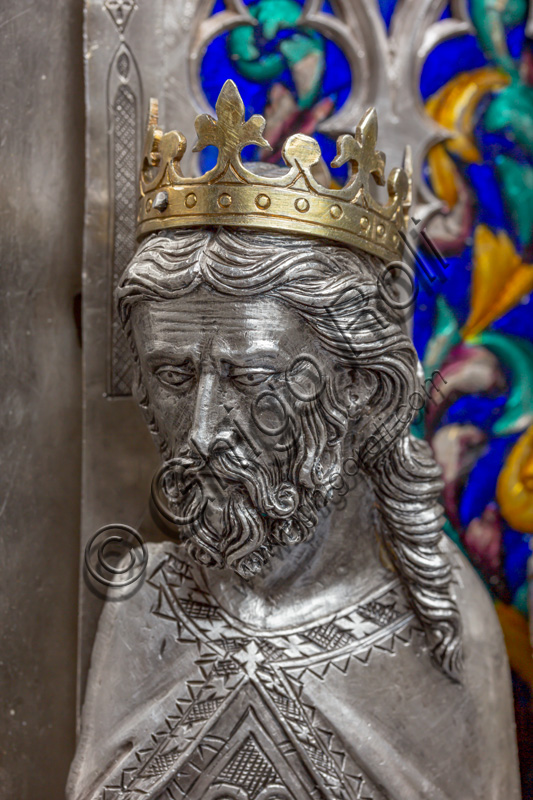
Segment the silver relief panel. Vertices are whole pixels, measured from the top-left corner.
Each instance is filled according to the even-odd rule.
[[[138,526],[146,511],[151,478],[157,466],[157,455],[131,395],[131,356],[115,312],[113,293],[121,272],[133,253],[139,161],[150,96],[158,98],[162,118],[186,120],[182,127],[190,142],[194,141],[194,118],[199,109],[188,87],[187,71],[192,26],[198,4],[160,0],[87,0],[85,7],[85,29],[84,48],[87,127],[86,148],[86,187],[83,283],[84,386],[84,428],[78,674],[78,706],[82,703],[91,647],[103,600],[89,591],[83,578],[83,554],[87,541],[101,526],[116,522]]]
[[[159,98],[160,117],[166,128],[179,127],[191,144],[195,141],[194,118],[198,112],[210,110],[202,91],[199,75],[203,54],[210,41],[224,31],[250,21],[249,10],[238,0],[227,0],[225,11],[212,16],[213,0],[86,0],[85,59],[87,114],[87,190],[84,263],[85,425],[82,548],[95,530],[114,521],[137,525],[145,513],[150,480],[158,460],[131,397],[131,356],[111,298],[118,279],[134,250],[134,226],[140,142],[150,96]],[[388,36],[376,2],[338,0],[334,5],[335,16],[323,14],[316,0],[307,1],[302,11],[307,23],[338,43],[347,55],[355,78],[350,97],[341,111],[322,123],[322,131],[334,134],[351,131],[364,109],[375,104],[380,120],[380,144],[391,163],[399,163],[405,142],[412,143],[416,186],[424,150],[442,134],[424,114],[417,87],[418,77],[425,56],[438,41],[467,31],[469,24],[463,2],[454,2],[452,19],[439,20],[445,0],[406,0],[398,4]],[[81,581],[80,615],[79,698],[81,703],[91,644],[101,601],[89,594]],[[431,209],[433,200],[420,185],[419,217]],[[183,170],[195,169],[195,162],[185,156]]]
[[[85,422],[82,547],[100,526],[116,522],[134,526],[151,539],[147,510],[150,482],[160,463],[147,429],[154,433],[171,474],[168,499],[188,511],[190,475],[204,471],[206,495],[214,494],[203,517],[189,517],[188,548],[148,541],[148,571],[137,589],[105,604],[93,657],[79,749],[71,774],[69,798],[91,800],[206,798],[213,800],[409,800],[490,797],[500,800],[518,797],[508,678],[501,633],[489,599],[470,568],[440,535],[439,478],[427,446],[404,433],[388,454],[349,492],[348,505],[329,514],[320,488],[353,438],[363,440],[347,419],[377,421],[416,386],[416,358],[410,342],[397,327],[382,349],[381,373],[350,395],[348,375],[339,368],[345,341],[337,336],[318,342],[316,326],[316,276],[303,273],[312,259],[307,241],[292,244],[304,250],[298,315],[277,301],[283,292],[290,245],[267,237],[209,231],[168,239],[162,257],[157,238],[143,244],[120,286],[123,319],[140,368],[137,394],[148,428],[129,396],[129,362],[110,299],[120,272],[133,252],[134,163],[138,157],[138,128],[149,96],[159,97],[163,126],[180,128],[192,145],[196,113],[207,110],[198,77],[204,47],[220,32],[250,19],[245,5],[233,0],[214,18],[211,2],[107,0],[87,5],[86,69],[89,134],[84,290],[85,356]],[[330,132],[349,132],[367,104],[376,104],[381,122],[380,144],[394,163],[406,141],[413,144],[415,177],[428,144],[441,134],[423,116],[416,88],[420,66],[436,40],[468,29],[464,9],[457,4],[454,20],[438,21],[443,2],[401,2],[388,37],[375,3],[338,0],[333,21],[311,0],[303,10],[308,24],[324,30],[345,48],[358,80],[346,109],[326,122]],[[255,333],[284,364],[269,377],[278,381],[303,354],[315,355],[325,385],[341,387],[298,417],[308,449],[268,447],[272,439],[254,440],[248,383],[242,393],[242,352],[248,353]],[[311,250],[329,274],[376,288],[374,265],[345,252],[316,242]],[[79,697],[81,702],[101,598],[89,593],[82,582]],[[166,285],[173,270],[177,288],[168,304],[134,304],[140,275],[153,287]],[[275,246],[278,272],[265,296],[254,296],[263,276],[255,263],[242,280],[250,251],[270,257]],[[172,353],[180,336],[194,355],[174,365],[150,357],[166,338]],[[378,547],[377,508],[387,523],[381,530],[389,549]],[[208,387],[229,384],[232,403]],[[173,394],[160,387],[169,382],[190,388]],[[432,198],[421,197],[418,214],[428,212]],[[387,382],[394,370],[406,377],[403,384]],[[204,287],[188,292],[200,273]],[[242,298],[231,283],[237,270]],[[331,355],[335,337],[339,364]]]

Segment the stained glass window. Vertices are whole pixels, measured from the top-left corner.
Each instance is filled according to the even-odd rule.
[[[258,152],[251,148],[244,149],[243,158],[251,160],[258,158],[274,163],[281,163],[281,145],[291,133],[302,132],[315,136],[321,145],[325,161],[329,163],[335,157],[335,140],[321,134],[319,129],[320,123],[342,107],[348,98],[352,85],[352,76],[347,58],[335,42],[307,25],[297,24],[302,12],[301,0],[256,0],[245,4],[258,24],[238,26],[211,41],[206,49],[201,69],[203,91],[213,109],[225,79],[232,78],[237,83],[248,114],[261,113],[267,118],[266,137],[273,147],[272,152]],[[213,166],[216,160],[216,150],[207,147],[201,156],[201,165],[204,170]],[[223,0],[218,0],[212,13],[220,13],[224,8]],[[323,13],[334,14],[331,7],[327,1],[322,8]],[[338,173],[340,180],[346,176],[340,169]]]

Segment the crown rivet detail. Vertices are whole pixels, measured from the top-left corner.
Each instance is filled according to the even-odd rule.
[[[270,198],[265,194],[260,194],[256,197],[255,202],[258,208],[267,210],[271,204]]]
[[[153,208],[160,212],[164,212],[168,206],[168,200],[169,202],[168,193],[169,192],[163,191],[157,194],[153,202]]]
[[[299,212],[304,213],[308,211],[309,209],[309,203],[307,199],[303,198],[298,198],[295,202],[295,207]]]

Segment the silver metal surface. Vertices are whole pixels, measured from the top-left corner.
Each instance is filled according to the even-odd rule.
[[[81,253],[83,214],[84,123],[82,57],[82,8],[78,0],[42,3],[37,0],[7,0],[0,5],[1,86],[0,93],[0,139],[2,146],[0,221],[2,258],[0,304],[1,336],[0,365],[1,406],[0,463],[0,800],[58,800],[64,796],[64,786],[75,743],[75,683],[81,455],[81,350],[75,318],[75,298],[81,287]]]
[[[85,424],[84,471],[81,550],[97,528],[115,520],[137,525],[146,510],[145,497],[157,462],[134,405],[128,396],[131,379],[131,358],[111,300],[119,273],[133,253],[133,229],[140,137],[150,96],[159,97],[161,124],[179,127],[191,144],[195,140],[194,119],[198,112],[210,111],[197,78],[204,50],[215,35],[249,18],[249,11],[236,0],[229,0],[225,13],[213,18],[211,0],[154,0],[120,1],[87,0],[85,52],[87,117],[87,189],[84,267],[85,378],[84,383]],[[423,58],[438,41],[464,31],[469,22],[461,0],[454,4],[452,20],[439,21],[443,3],[435,0],[400,4],[389,39],[386,35],[377,4],[345,0],[335,5],[338,19],[321,14],[315,1],[305,5],[305,12],[312,23],[341,44],[353,68],[354,86],[351,99],[342,112],[324,123],[329,132],[350,132],[368,105],[376,106],[380,120],[380,146],[386,152],[389,164],[401,163],[405,142],[414,147],[415,183],[422,202],[413,210],[419,218],[436,206],[419,177],[421,159],[426,148],[442,134],[423,112],[417,86]],[[81,705],[95,628],[101,604],[81,582],[80,609],[78,701]],[[189,148],[182,162],[185,175],[196,167]]]
[[[111,302],[118,270],[132,254],[131,190],[139,115],[151,95],[160,97],[162,122],[194,140],[193,121],[198,111],[207,111],[198,80],[200,56],[221,22],[231,28],[249,13],[233,0],[223,20],[210,18],[212,2],[92,2],[87,5],[88,185],[85,251],[85,426],[82,545],[102,526],[117,521],[140,528],[147,539],[157,537],[146,513],[150,482],[160,464],[149,438],[158,444],[165,468],[154,485],[159,516],[173,523],[176,543],[149,543],[146,579],[104,607],[93,653],[79,745],[69,784],[70,800],[211,798],[218,800],[382,799],[517,800],[519,791],[508,666],[492,603],[469,566],[441,534],[440,477],[427,447],[407,434],[419,386],[415,350],[377,288],[378,261],[305,238],[201,229],[147,239],[120,282],[120,313],[134,358],[133,366]],[[467,30],[463,3],[454,8],[455,20],[437,21],[443,4],[406,0],[387,38],[375,4],[338,2],[339,25],[327,32],[345,47],[360,79],[347,110],[328,121],[332,130],[346,133],[370,103],[378,108],[381,144],[394,164],[407,142],[414,144],[416,171],[428,145],[441,134],[423,115],[415,88],[423,59],[437,40]],[[81,701],[100,601],[81,587],[79,691]],[[327,25],[315,3],[304,8],[311,25]],[[126,393],[130,379],[148,427]]]

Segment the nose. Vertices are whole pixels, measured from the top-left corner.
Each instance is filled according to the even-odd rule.
[[[205,460],[209,455],[211,450],[219,435],[222,420],[227,414],[223,405],[220,389],[220,377],[212,368],[202,372],[199,380],[189,439],[190,444]]]

